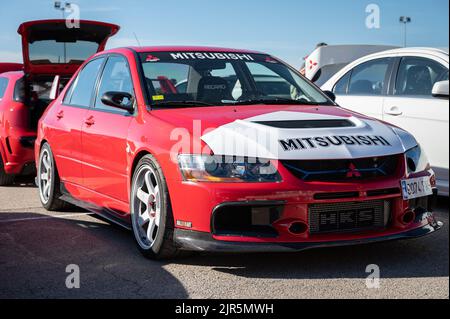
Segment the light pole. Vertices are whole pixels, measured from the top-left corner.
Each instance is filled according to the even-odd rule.
[[[403,29],[404,47],[408,46],[407,45],[407,24],[412,22],[412,21],[411,17],[405,16],[401,16],[399,20],[401,24],[402,22],[404,27]]]
[[[60,10],[62,13],[62,18],[65,19],[65,13],[66,9],[70,9],[71,7],[71,3],[67,2],[66,1],[63,5],[61,1],[55,1],[54,3],[54,7],[56,10]],[[64,62],[62,63],[67,63],[67,46],[65,42],[63,44],[63,50]]]

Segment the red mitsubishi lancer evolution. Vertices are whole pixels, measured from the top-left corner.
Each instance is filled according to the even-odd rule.
[[[104,50],[108,38],[116,34],[120,28],[116,25],[94,21],[87,21],[81,20],[79,28],[67,29],[65,20],[42,20],[23,23],[19,27],[18,32],[22,37],[23,59],[25,64],[0,63],[0,187],[13,183],[14,176],[35,174],[34,145],[38,120],[50,102],[50,94],[54,78],[57,74],[59,80],[57,85],[63,87],[86,59],[98,52]]]
[[[432,214],[433,200],[436,194],[435,178],[425,154],[412,135],[399,128],[341,108],[333,102],[332,92],[324,93],[279,59],[259,52],[199,47],[146,47],[116,49],[97,54],[85,63],[40,119],[35,147],[38,171],[37,181],[42,205],[49,210],[61,209],[66,202],[85,208],[132,230],[140,251],[149,258],[169,258],[186,251],[253,252],[287,252],[319,247],[345,245],[418,237],[432,233],[443,226]]]

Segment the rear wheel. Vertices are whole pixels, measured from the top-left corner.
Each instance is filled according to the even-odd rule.
[[[6,173],[4,170],[4,165],[2,159],[0,155],[0,186],[8,186],[12,184],[14,180],[14,176],[7,174]]]
[[[131,195],[130,206],[133,232],[140,251],[145,257],[152,259],[164,259],[179,256],[182,252],[175,247],[173,240],[174,221],[166,182],[160,166],[156,161],[153,156],[147,155],[142,158],[138,164],[133,177]]]
[[[49,145],[46,143],[42,146],[40,154],[37,176],[39,191],[40,199],[43,206],[46,210],[50,211],[54,211],[61,210],[65,209],[68,205],[67,203],[59,199],[61,195],[60,190],[60,181],[54,160],[53,154]]]

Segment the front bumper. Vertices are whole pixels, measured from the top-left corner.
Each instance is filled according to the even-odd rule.
[[[258,243],[252,242],[226,241],[216,240],[212,234],[203,232],[190,231],[181,229],[176,229],[174,233],[174,240],[177,246],[182,250],[202,252],[245,253],[270,252],[296,252],[316,248],[357,245],[374,243],[378,242],[418,238],[431,234],[441,229],[444,223],[435,220],[434,214],[426,212],[421,215],[416,217],[426,223],[422,226],[414,229],[396,233],[384,233],[377,236],[348,240],[309,242],[300,242],[278,243],[265,242]]]

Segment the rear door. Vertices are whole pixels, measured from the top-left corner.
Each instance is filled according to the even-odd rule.
[[[449,152],[449,98],[432,97],[432,86],[438,81],[449,80],[448,65],[444,65],[445,61],[440,62],[430,58],[415,56],[407,56],[400,59],[397,72],[394,72],[393,87],[390,96],[386,97],[383,113],[383,119],[412,133],[425,150],[440,182],[448,184]]]
[[[125,92],[135,96],[130,70],[127,59],[120,55],[110,55],[104,67],[102,75],[99,81],[96,95],[92,107],[87,113],[83,125],[82,133],[83,153],[83,185],[93,191],[106,197],[128,203],[127,182],[127,153],[128,147],[127,140],[129,127],[134,114],[106,105],[100,100],[104,93],[113,91],[118,92]]]
[[[18,32],[22,37],[22,46],[24,66],[24,71],[30,76],[37,75],[41,76],[48,75],[72,76],[84,61],[97,52],[104,50],[107,40],[112,36],[118,32],[119,28],[117,25],[93,21],[80,20],[80,28],[67,28],[65,20],[42,20],[40,21],[33,21],[24,23],[19,27]]]
[[[355,67],[342,77],[334,86],[333,91],[337,97],[336,101],[342,107],[380,119],[383,117],[383,104],[388,88],[388,83],[390,74],[394,60],[393,58],[380,58],[363,63]]]

